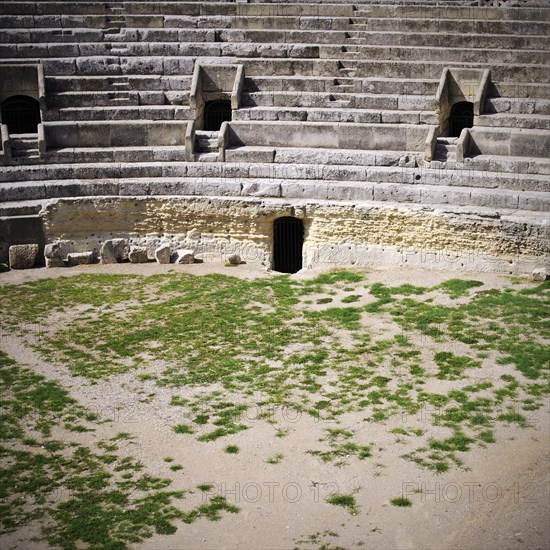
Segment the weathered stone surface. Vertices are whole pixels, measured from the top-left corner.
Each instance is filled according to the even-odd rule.
[[[38,256],[39,248],[38,244],[25,244],[21,245],[12,245],[9,249],[9,264],[12,269],[28,269],[33,267]]]
[[[116,251],[114,246],[112,240],[108,240],[103,243],[100,250],[100,264],[110,264],[117,263]]]
[[[171,248],[169,244],[163,244],[156,248],[154,254],[156,261],[160,264],[169,264],[171,256]]]
[[[128,260],[128,252],[126,240],[122,238],[116,238],[111,240],[115,251],[115,255],[118,261]]]
[[[75,265],[85,265],[94,263],[95,257],[94,251],[88,251],[90,252],[70,253],[68,254],[67,259],[69,264],[74,266]]]
[[[539,213],[528,213],[523,217],[499,214],[489,208],[398,204],[389,197],[385,203],[364,202],[344,203],[304,199],[185,197],[91,197],[51,200],[42,211],[46,236],[50,240],[59,239],[72,231],[75,243],[91,243],[90,234],[100,235],[115,231],[120,234],[130,234],[138,229],[141,235],[158,234],[158,228],[163,227],[165,237],[174,250],[198,247],[185,240],[193,229],[200,236],[200,253],[219,253],[229,242],[240,245],[238,253],[249,263],[269,264],[274,219],[281,216],[303,217],[308,228],[303,250],[324,250],[313,253],[314,263],[345,265],[353,262],[357,265],[394,265],[402,263],[440,269],[449,267],[472,271],[476,269],[495,270],[509,273],[509,257],[515,256],[514,273],[531,274],[534,268],[545,267],[550,251],[550,229]],[[448,264],[438,260],[447,250],[462,254],[460,261]],[[346,243],[354,243],[349,251]]]
[[[45,264],[47,268],[51,268],[64,267],[65,265],[64,261],[60,258],[45,258]]]
[[[100,263],[103,264],[117,263],[127,259],[126,246],[126,239],[118,238],[116,239],[108,239],[101,245],[100,252]]]
[[[60,243],[54,243],[45,245],[44,253],[46,265],[47,268],[64,267],[64,264],[61,247]]]
[[[189,249],[177,249],[172,255],[171,259],[172,263],[181,264],[192,264],[194,261],[194,251]]]
[[[544,281],[548,278],[548,274],[546,269],[544,268],[539,268],[532,271],[532,280],[535,281]]]
[[[237,254],[233,254],[228,257],[228,263],[232,265],[239,265],[243,262],[242,261],[241,257]]]
[[[148,259],[147,248],[145,247],[131,246],[129,252],[128,257],[131,263],[147,263]]]

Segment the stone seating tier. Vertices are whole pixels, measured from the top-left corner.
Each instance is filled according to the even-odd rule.
[[[256,198],[298,209],[306,203],[330,209],[398,208],[414,217],[423,213],[459,231],[449,241],[460,247],[470,233],[502,240],[497,256],[517,237],[535,257],[547,251],[550,161],[549,1],[531,2],[529,6],[478,7],[470,0],[402,0],[395,2],[373,0],[317,2],[303,0],[266,3],[175,1],[121,2],[8,1],[0,3],[0,65],[42,65],[45,93],[41,100],[42,124],[37,135],[11,135],[11,155],[2,150],[0,177],[0,257],[5,253],[5,238],[27,238],[33,231],[56,235],[56,208],[73,220],[88,199],[103,213],[118,203],[123,207],[158,196],[161,204],[210,198],[223,197],[231,208]],[[209,133],[207,150],[195,149],[206,139],[194,125],[196,100],[192,93],[196,64],[239,64],[245,68],[240,100],[221,136]],[[490,70],[490,80],[470,129],[459,142],[437,134],[445,104],[436,98],[446,68]]]

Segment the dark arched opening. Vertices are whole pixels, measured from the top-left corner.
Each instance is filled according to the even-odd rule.
[[[10,134],[34,134],[38,132],[37,128],[40,121],[40,109],[38,101],[30,97],[21,95],[10,97],[3,102],[2,101],[1,110],[2,123],[7,125]]]
[[[473,103],[466,101],[455,103],[451,110],[449,121],[449,137],[459,137],[464,128],[471,128],[473,125],[474,112],[473,114]]]
[[[231,121],[232,117],[231,102],[227,100],[220,100],[216,101],[206,102],[204,110],[204,130],[209,131],[219,131],[222,123],[225,121]]]
[[[302,268],[302,253],[304,234],[304,229],[302,220],[291,217],[283,217],[275,220],[274,225],[274,239],[273,270],[284,273],[295,273]]]

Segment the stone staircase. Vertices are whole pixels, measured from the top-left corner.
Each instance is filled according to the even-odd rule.
[[[11,134],[12,159],[17,164],[38,164],[40,160],[38,138],[38,134]]]
[[[197,130],[195,133],[195,160],[202,162],[216,162],[219,160],[218,141],[219,132],[211,131]]]
[[[431,167],[444,168],[456,168],[456,143],[459,138],[443,137],[438,137],[433,159],[431,163]]]

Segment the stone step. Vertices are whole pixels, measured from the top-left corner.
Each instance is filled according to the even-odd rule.
[[[202,138],[198,137],[195,141],[196,152],[217,152],[218,148],[217,138]]]
[[[77,180],[88,181],[101,180],[103,185],[112,180],[118,189],[137,177],[149,182],[165,178],[197,178],[197,182],[207,177],[235,178],[244,183],[248,178],[271,179],[363,182],[367,181],[400,184],[437,185],[549,193],[549,161],[538,159],[495,159],[491,157],[479,157],[466,160],[460,170],[444,170],[426,166],[415,166],[414,156],[403,153],[399,156],[394,152],[342,151],[315,149],[279,148],[275,149],[246,147],[226,150],[226,163],[204,164],[198,168],[194,162],[161,162],[144,154],[139,160],[121,154],[115,158],[115,162],[109,159],[79,164],[46,164],[26,166],[6,166],[0,173],[0,201],[20,200],[25,189],[34,189],[33,195],[26,198],[39,199],[45,197],[44,185],[49,181],[49,186]],[[97,194],[116,194],[114,190],[106,191],[102,188]],[[527,173],[538,168],[544,170],[546,174]]]
[[[158,13],[193,16],[215,14],[266,17],[274,18],[279,16],[352,17],[358,18],[363,17],[405,17],[463,19],[475,20],[516,19],[520,18],[537,21],[543,20],[545,10],[532,1],[530,5],[514,6],[506,6],[506,10],[496,7],[475,5],[469,0],[400,0],[399,4],[376,0],[359,0],[352,5],[342,0],[335,0],[327,4],[314,3],[309,0],[287,2],[280,0],[274,5],[261,3],[185,2],[164,1],[158,2],[119,2],[114,9],[110,3],[91,3],[43,2],[39,3],[19,0],[18,2],[5,1],[3,13],[16,15],[27,14],[57,15],[62,14],[81,15],[88,14],[105,15],[122,6],[128,15],[151,14]]]
[[[41,161],[50,165],[64,163],[75,163],[75,164],[120,162],[124,163],[128,162],[135,163],[160,162],[175,162],[189,160],[185,147],[181,145],[175,145],[173,146],[143,146],[109,147],[92,147],[68,148],[49,150]]]
[[[544,34],[545,30],[544,16],[530,21],[520,12],[516,12],[520,20],[505,19],[500,16],[495,19],[485,19],[477,20],[470,17],[459,19],[441,17],[436,19],[412,17],[324,17],[313,16],[297,17],[292,15],[264,16],[244,16],[205,14],[200,17],[184,15],[161,15],[157,13],[145,15],[128,13],[124,16],[110,12],[102,14],[65,14],[64,10],[57,14],[7,15],[4,10],[0,20],[3,28],[34,28],[51,26],[53,21],[59,20],[67,28],[106,28],[110,24],[119,24],[124,20],[129,27],[144,28],[184,28],[189,27],[212,28],[272,29],[293,30],[299,29],[312,30],[354,30],[358,29],[424,32],[442,32],[514,34],[513,27],[517,25],[516,34]]]
[[[47,76],[72,76],[78,79],[87,76],[100,76],[104,78],[116,76],[136,76],[146,74],[164,76],[177,75],[175,76],[187,75],[191,77],[194,65],[194,57],[176,57],[150,56],[146,57],[90,56],[89,57],[67,58],[27,58],[23,59],[17,58],[7,58],[2,61],[6,64],[36,64],[41,63]],[[222,58],[226,63],[233,58]]]
[[[249,92],[245,91],[242,96],[242,107],[323,107],[361,109],[434,111],[437,104],[433,95],[417,95],[379,94],[353,93],[343,93],[323,91],[313,91],[291,92],[283,91]]]
[[[219,133],[218,131],[198,130],[196,130],[195,135],[202,138],[208,138],[208,139],[217,137]]]
[[[480,49],[476,47],[458,48],[448,44],[444,46],[434,46],[356,45],[349,51],[344,51],[342,46],[318,46],[272,43],[265,44],[253,43],[222,43],[136,42],[128,41],[123,44],[100,43],[74,44],[69,43],[59,44],[1,44],[0,50],[5,58],[15,54],[19,57],[69,58],[87,56],[117,56],[148,57],[160,55],[176,57],[211,56],[216,57],[237,55],[242,58],[264,57],[267,52],[269,58],[315,58],[340,60],[362,58],[371,60],[422,61],[442,61],[448,64],[456,62],[490,64],[500,63],[533,64],[545,64],[546,49],[504,49],[486,48]]]
[[[354,96],[351,94],[337,94],[329,92],[299,92],[301,93],[283,91],[279,92],[250,92],[244,91],[241,97],[241,107],[255,107],[259,106],[266,107],[270,107],[274,106],[281,107],[337,107],[349,106],[350,102]]]
[[[40,211],[44,202],[43,200],[28,200],[26,201],[13,201],[2,203],[0,203],[0,217],[28,216],[33,215],[37,215]]]
[[[168,106],[172,103],[174,107],[188,104],[188,93],[180,92],[170,93],[172,92],[146,91],[141,92],[133,91],[117,91],[93,91],[61,92],[48,94],[47,101],[49,108],[60,108],[93,107],[120,105],[135,106]]]
[[[125,120],[153,120],[157,121],[166,120],[189,120],[194,117],[192,111],[187,107],[180,107],[168,105],[152,105],[130,106],[119,105],[115,106],[98,106],[62,108],[48,111],[48,116],[45,120],[52,121],[56,120],[61,121],[92,121]]]
[[[31,149],[38,149],[38,134],[10,134],[10,144],[13,151],[25,151]]]
[[[488,94],[489,97],[506,97],[519,98],[542,99],[548,99],[550,96],[550,84],[547,79],[537,82],[530,82],[520,81],[516,79],[501,79],[497,81],[493,80],[489,87]]]
[[[411,96],[429,96],[434,97],[438,87],[439,79],[429,78],[381,78],[370,76],[361,79],[361,87],[360,91],[364,93],[391,95],[397,94],[401,97],[405,97],[411,99]]]
[[[521,114],[525,114],[550,115],[550,100],[546,99],[526,98],[502,97],[491,97],[486,100],[484,107],[484,114],[498,113]]]
[[[188,98],[188,91],[191,86],[191,76],[171,75],[144,75],[110,76],[106,78],[102,76],[78,76],[74,75],[64,76],[53,76],[46,73],[46,87],[49,93],[80,92],[107,92],[122,91],[149,94],[156,93],[158,98],[167,97],[171,94]],[[146,98],[145,94],[140,100]]]
[[[523,19],[528,20],[532,18],[536,21],[544,20],[544,14],[546,10],[540,7],[525,5],[506,6],[506,8],[489,6],[481,6],[468,1],[464,2],[454,2],[450,0],[443,2],[437,0],[431,1],[427,0],[417,1],[400,0],[400,3],[372,2],[357,2],[357,8],[354,12],[354,17],[367,17],[371,18],[382,17],[411,17],[433,19],[459,19],[484,20],[507,19]]]
[[[342,108],[338,109],[330,108],[302,108],[280,107],[248,107],[237,110],[234,115],[234,120],[243,121],[255,120],[270,121],[293,121],[324,122],[345,123],[343,122],[360,123],[419,124],[438,124],[437,115],[432,111],[379,110],[357,109]]]
[[[258,75],[253,77],[248,75],[245,81],[245,89],[246,93],[259,92],[272,92],[279,93],[283,90],[287,93],[295,92],[328,93],[380,94],[395,96],[434,96],[437,90],[440,75],[436,78],[414,78],[406,79],[385,77],[381,78],[372,76],[359,79],[349,78],[336,78],[329,76],[304,76],[300,77],[291,75],[275,76]]]
[[[535,157],[531,158],[521,157],[504,157],[493,155],[477,155],[473,157],[464,159],[464,166],[469,169],[471,168],[478,171],[483,171],[501,173],[508,173],[519,181],[521,181],[524,174],[528,175],[533,174],[540,175],[544,178],[543,183],[547,191],[550,191],[550,181],[547,176],[550,175],[550,159],[547,159]]]
[[[216,149],[206,149],[200,152],[196,156],[196,161],[204,163],[205,162],[220,162],[220,157],[219,153],[214,150]]]
[[[420,61],[356,61],[357,77],[367,77],[378,76],[396,78],[405,78],[409,79],[416,78],[434,79],[442,74],[443,69],[449,65],[445,62],[434,61],[429,63]],[[513,81],[531,83],[547,82],[549,68],[545,65],[504,63],[491,63],[491,74],[494,81]],[[486,69],[487,65],[474,62],[454,62],[453,67],[470,69]]]
[[[352,45],[370,45],[381,44],[393,46],[422,46],[443,48],[447,45],[456,48],[498,48],[506,50],[542,50],[548,47],[548,41],[547,37],[529,35],[521,36],[506,34],[475,34],[471,33],[465,34],[454,33],[436,34],[428,34],[412,32],[380,31],[364,30],[366,31],[350,31],[345,43]]]
[[[39,158],[39,151],[37,146],[32,148],[28,148],[12,149],[12,158]]]
[[[491,114],[475,116],[474,119],[474,126],[519,128],[534,129],[539,129],[550,130],[550,115],[524,114],[525,115],[517,114],[498,113],[496,114]]]
[[[355,78],[385,79],[396,80],[400,79],[415,80],[439,80],[443,70],[448,64],[443,62],[393,61],[389,62],[380,60],[370,61],[361,60],[356,62],[346,61],[349,69],[353,63],[356,70]],[[334,75],[340,68],[337,61],[327,60],[313,60],[303,59],[299,60],[279,59],[269,59],[246,59],[247,77],[259,77],[272,76],[285,77],[301,73],[304,77],[313,76],[327,76]],[[496,81],[534,83],[545,82],[547,78],[547,65],[521,65],[509,63],[501,64],[491,64],[492,78]],[[487,69],[487,64],[457,62],[452,65],[457,68],[476,69]]]
[[[42,185],[31,184],[2,188],[0,195],[4,204],[12,200],[20,205],[22,201],[32,200],[34,206],[39,199],[87,196],[199,195],[208,196],[252,196],[344,200],[351,200],[439,205],[473,206],[478,207],[496,208],[511,212],[518,210],[534,212],[546,211],[550,206],[550,197],[548,193],[534,192],[520,192],[503,189],[475,189],[470,187],[401,183],[371,182],[367,178],[365,182],[294,180],[275,178],[269,180],[252,178],[245,181],[234,178],[206,177],[199,180],[193,178],[162,178],[157,181],[143,178],[131,179],[124,182],[92,182],[86,181],[48,182]],[[217,164],[217,156],[214,152],[196,156],[199,163]]]
[[[143,44],[143,48],[147,48],[149,43],[163,43],[162,48],[166,48],[166,43],[219,43],[231,43],[244,49],[244,44],[251,44],[306,45],[330,45],[351,47],[364,46],[430,47],[439,48],[474,48],[480,51],[485,48],[495,48],[513,51],[520,50],[543,50],[548,48],[548,38],[544,36],[508,34],[493,34],[429,33],[386,31],[322,31],[292,30],[288,31],[265,29],[261,31],[246,29],[171,29],[167,28],[143,29],[120,29],[122,37],[114,37],[101,29],[65,28],[25,28],[23,29],[7,29],[0,39],[0,43],[11,44],[43,44],[52,46],[52,51],[56,50],[55,43],[71,43],[71,49],[81,44],[89,48],[91,44],[104,42],[106,38],[129,43]]]
[[[521,64],[545,64],[549,51],[539,50],[519,50],[471,47],[465,48],[457,48],[450,42],[445,46],[416,46],[356,45],[352,51],[342,51],[341,46],[323,46],[319,48],[319,58],[324,59],[340,59],[344,61],[350,59],[358,59],[397,61],[442,61],[450,65],[456,62],[467,62],[491,64],[507,62]]]
[[[548,22],[540,21],[511,20],[499,18],[494,20],[478,20],[468,19],[456,20],[443,17],[438,19],[412,18],[399,18],[389,17],[387,18],[355,18],[349,26],[349,30],[382,31],[428,33],[495,34],[533,35],[542,36],[548,36]]]
[[[222,57],[220,62],[246,62],[247,76],[288,76],[298,74],[305,76],[328,76],[349,73],[356,77],[403,78],[439,79],[443,69],[449,64],[444,61],[418,61],[348,60],[344,63],[338,60],[318,59],[255,58],[235,57],[228,58]],[[4,63],[15,64],[25,62],[41,62],[47,75],[110,76],[118,75],[125,76],[147,73],[161,75],[178,74],[191,75],[194,67],[194,58],[181,56],[108,57],[102,56],[91,56],[75,58],[29,58],[23,59],[13,58],[5,59]],[[547,65],[531,64],[499,63],[491,63],[493,80],[500,81],[545,82],[547,78]],[[488,67],[484,62],[453,62],[453,66],[460,68],[483,69]]]
[[[442,136],[437,138],[437,144],[440,145],[452,146],[456,146],[456,141],[457,143],[458,139],[459,138],[453,137]]]

